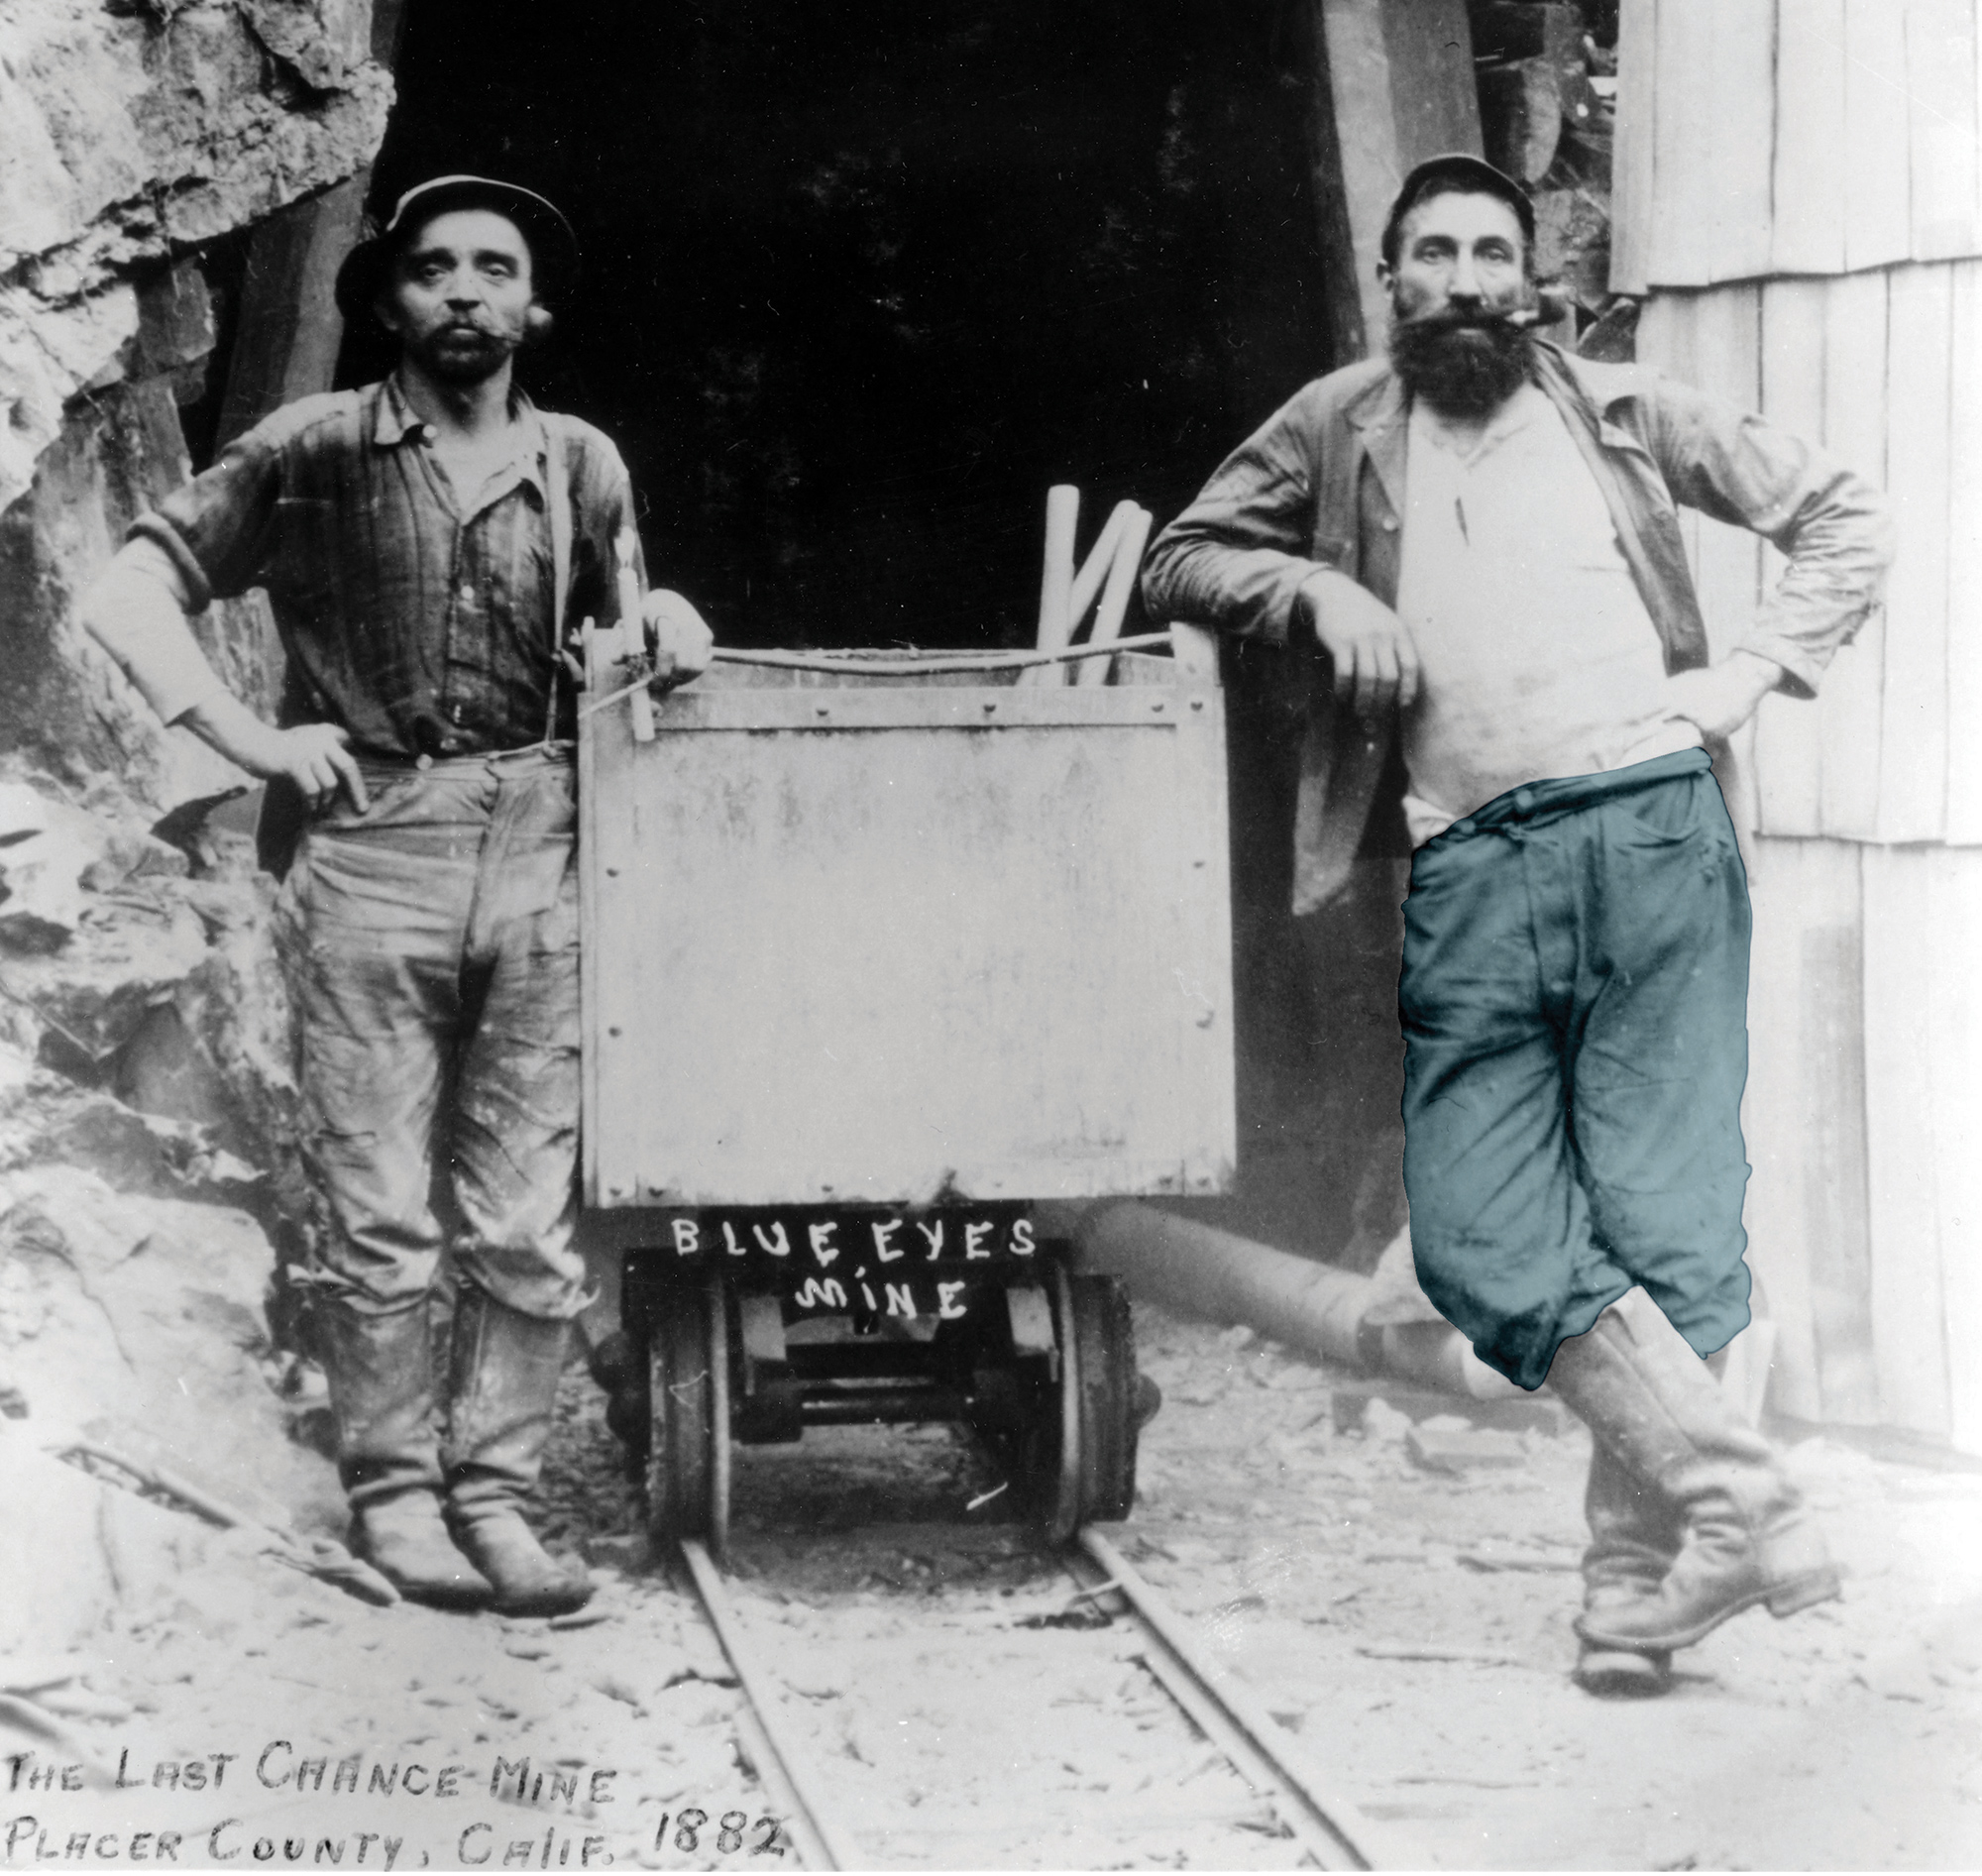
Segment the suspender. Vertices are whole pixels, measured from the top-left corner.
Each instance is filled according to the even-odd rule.
[[[571,575],[574,525],[570,491],[567,432],[559,415],[546,411],[541,414],[547,433],[548,506],[552,540],[554,600],[551,644],[551,671],[543,744],[548,747],[555,739]]]

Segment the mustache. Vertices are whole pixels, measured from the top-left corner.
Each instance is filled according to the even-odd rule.
[[[1530,331],[1549,321],[1550,315],[1542,306],[1531,306],[1505,312],[1464,312],[1442,311],[1424,314],[1399,322],[1399,329],[1429,340],[1454,332],[1475,331],[1486,333]]]

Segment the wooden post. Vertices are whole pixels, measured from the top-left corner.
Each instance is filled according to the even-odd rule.
[[[364,196],[371,174],[369,167],[317,196],[293,203],[269,217],[255,232],[250,249],[216,442],[225,444],[282,404],[331,387],[344,328],[332,294],[338,266],[359,237]]]
[[[1313,0],[1316,99],[1311,117],[1314,174],[1337,365],[1365,355],[1379,341],[1388,317],[1387,299],[1376,278],[1381,228],[1402,176],[1417,163],[1442,152],[1482,153],[1470,21],[1464,0]]]

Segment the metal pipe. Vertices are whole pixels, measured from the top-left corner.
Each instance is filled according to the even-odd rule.
[[[1096,1207],[1081,1217],[1073,1235],[1081,1267],[1118,1275],[1136,1292],[1204,1320],[1244,1324],[1291,1345],[1358,1367],[1378,1368],[1426,1385],[1482,1399],[1514,1397],[1523,1390],[1476,1357],[1460,1332],[1441,1325],[1382,1328],[1363,1320],[1377,1298],[1373,1280],[1134,1201]]]

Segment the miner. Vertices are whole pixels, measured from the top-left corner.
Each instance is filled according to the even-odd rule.
[[[269,785],[269,812],[291,803],[301,829],[276,905],[276,935],[296,1019],[304,1153],[330,1223],[305,1270],[311,1339],[328,1379],[355,1547],[410,1598],[436,1604],[554,1614],[588,1600],[586,1573],[545,1553],[520,1509],[539,1473],[571,1322],[588,1298],[574,1239],[579,1102],[579,1002],[572,628],[618,621],[617,591],[641,586],[629,478],[612,443],[586,422],[536,409],[511,373],[577,276],[577,241],[564,215],[531,190],[456,174],[421,183],[342,264],[335,294],[347,321],[377,321],[397,344],[397,367],[382,383],[292,402],[226,446],[212,467],[145,515],[84,602],[84,620],[158,711]],[[288,662],[277,724],[261,721],[214,674],[189,631],[186,615],[254,587],[266,588]],[[651,592],[641,617],[658,673],[691,678],[712,656],[708,627],[680,595]],[[448,1352],[437,1353],[429,1313],[445,1250],[454,1301]],[[431,1201],[441,1154],[451,1230]]]
[[[1830,657],[1876,603],[1891,547],[1883,500],[1863,481],[1773,426],[1641,368],[1585,362],[1540,339],[1532,205],[1513,180],[1477,158],[1450,155],[1414,167],[1389,210],[1378,273],[1392,309],[1388,354],[1312,382],[1236,451],[1153,548],[1144,583],[1151,613],[1281,644],[1317,665],[1296,809],[1295,913],[1313,912],[1343,887],[1358,852],[1411,851],[1399,1003],[1404,1037],[1404,1175],[1417,1274],[1427,1294],[1486,1360],[1530,1389],[1547,1379],[1594,1432],[1578,1679],[1597,1692],[1659,1692],[1673,1652],[1757,1601],[1781,1616],[1837,1594],[1837,1575],[1777,1455],[1729,1407],[1704,1362],[1749,1321],[1739,1103],[1745,1078],[1749,909],[1742,857],[1711,764],[1769,692],[1809,699]],[[1734,648],[1711,662],[1680,529],[1680,505],[1759,532],[1789,561]]]

